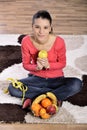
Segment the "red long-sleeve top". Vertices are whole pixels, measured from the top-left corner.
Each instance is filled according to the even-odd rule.
[[[37,71],[36,68],[37,65],[36,62],[39,50],[36,48],[30,39],[30,37],[29,36],[25,36],[22,41],[21,49],[22,53],[22,59],[23,67],[30,72],[30,73],[35,75],[38,76],[46,78],[51,78],[60,77],[64,75],[63,72],[63,68],[65,67],[66,63],[66,52],[65,43],[63,39],[61,37],[57,36],[55,41],[53,45],[49,51],[48,52],[48,59],[50,66],[50,68],[46,70],[41,70]]]

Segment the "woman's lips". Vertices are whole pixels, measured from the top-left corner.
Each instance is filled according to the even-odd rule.
[[[39,38],[44,38],[46,36],[44,35],[39,35],[38,34]]]

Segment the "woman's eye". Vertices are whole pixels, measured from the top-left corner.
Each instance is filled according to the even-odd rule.
[[[48,29],[48,27],[44,27],[44,29]]]
[[[38,26],[35,26],[36,29],[42,29]],[[42,28],[44,29],[48,29],[50,27],[45,26],[47,27]]]

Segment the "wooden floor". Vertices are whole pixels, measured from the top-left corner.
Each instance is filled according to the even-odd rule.
[[[87,0],[0,0],[0,34],[21,34],[25,33],[30,34],[32,33],[31,23],[32,15],[37,11],[43,9],[48,10],[51,14],[53,19],[53,23],[54,33],[58,35],[59,34],[87,34]],[[22,129],[31,130],[53,130],[87,130],[87,124],[85,125],[74,125],[66,124],[68,125],[60,124],[20,124],[0,124],[0,130],[24,130]]]
[[[31,24],[32,15],[37,11],[43,9],[47,10],[51,13],[53,20],[53,25],[55,34],[87,34],[87,0],[0,0],[0,34],[21,34],[26,33],[31,34],[32,31]]]
[[[87,130],[87,125],[71,125],[67,124],[69,125],[63,124],[53,124],[55,125],[49,124],[20,124],[22,125],[18,124],[9,124],[1,125],[0,123],[0,130]]]

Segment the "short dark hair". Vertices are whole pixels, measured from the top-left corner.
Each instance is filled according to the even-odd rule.
[[[49,12],[45,10],[41,10],[37,12],[33,15],[32,22],[32,26],[34,23],[35,19],[40,18],[46,19],[50,22],[50,26],[52,24],[52,20],[51,16]],[[50,33],[54,32],[53,31],[53,30],[52,28]]]
[[[27,37],[27,34],[21,34],[20,36],[19,34],[18,41],[17,41],[20,45],[22,41],[22,40],[26,35]]]

